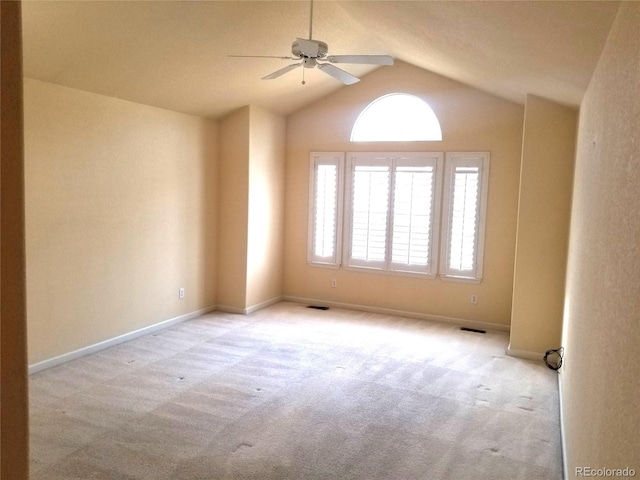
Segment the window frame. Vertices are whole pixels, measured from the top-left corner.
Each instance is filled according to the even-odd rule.
[[[442,199],[443,214],[442,219],[442,242],[440,252],[440,265],[439,276],[444,280],[449,280],[476,283],[480,283],[483,277],[484,255],[484,247],[487,212],[490,156],[490,152],[447,152],[445,156],[445,162],[444,183]],[[455,170],[460,167],[473,167],[479,170],[478,192],[475,228],[475,249],[474,268],[467,270],[454,269],[449,266],[452,217],[453,213],[454,193],[453,189],[454,175]]]
[[[343,202],[344,188],[344,170],[345,152],[310,152],[309,170],[309,193],[307,259],[308,263],[312,265],[332,268],[336,269],[340,267],[342,256],[341,250],[342,244],[342,218],[344,210]],[[316,224],[316,214],[317,208],[316,201],[317,173],[319,165],[334,165],[336,168],[336,201],[334,215],[335,220],[333,241],[334,243],[333,256],[329,257],[318,256],[315,252]]]
[[[344,230],[342,244],[343,258],[342,263],[346,269],[384,273],[408,275],[418,275],[422,277],[435,278],[438,272],[438,251],[440,238],[439,229],[441,221],[440,214],[442,175],[444,156],[444,152],[347,152],[344,188]],[[392,262],[393,238],[393,225],[395,204],[396,168],[407,166],[431,166],[434,170],[432,187],[428,261],[426,266],[396,263]],[[368,166],[382,165],[389,166],[389,181],[387,207],[385,260],[380,262],[352,259],[353,213],[353,181],[355,168],[359,165]]]

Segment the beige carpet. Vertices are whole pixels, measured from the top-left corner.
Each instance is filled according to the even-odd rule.
[[[452,325],[335,309],[320,311],[285,301],[249,316],[213,313],[31,376],[31,463],[33,480],[233,479],[254,480],[437,480],[441,479],[550,480],[562,478],[556,374],[541,363],[506,357],[507,334],[491,332],[484,334],[465,332]]]

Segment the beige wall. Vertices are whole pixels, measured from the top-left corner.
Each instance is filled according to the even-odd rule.
[[[247,296],[246,307],[250,309],[277,300],[282,296],[283,274],[284,197],[285,137],[286,122],[284,118],[252,105],[250,123],[249,213],[248,218],[247,280]]]
[[[522,106],[506,101],[404,63],[399,62],[393,67],[381,68],[365,77],[357,84],[344,88],[290,116],[287,125],[287,155],[285,265],[285,296],[359,305],[497,324],[506,327],[510,323],[521,145],[524,110]],[[312,267],[306,263],[308,199],[309,155],[310,151],[359,151],[364,150],[411,151],[491,151],[491,159],[483,283],[478,285],[396,276]],[[430,104],[440,121],[443,133],[443,142],[376,143],[351,144],[349,140],[352,126],[360,112],[374,99],[392,92],[403,92],[418,95]],[[470,303],[470,294],[478,295],[477,306]],[[333,277],[338,281],[338,288],[330,287]]]
[[[27,286],[29,341],[29,361],[34,363],[166,320],[215,305],[216,177],[217,125],[201,119],[25,78],[25,98]],[[185,299],[179,300],[179,287],[185,287]]]
[[[564,417],[568,478],[576,478],[575,467],[585,466],[597,468],[633,468],[640,475],[640,414],[638,408],[640,393],[640,364],[638,350],[640,342],[640,191],[640,56],[638,48],[640,44],[640,3],[623,2],[595,73],[581,106],[573,199],[563,338],[566,353],[565,364],[561,371],[561,406]]]
[[[577,120],[577,111],[529,94],[526,101],[523,140],[513,299],[509,351],[513,354],[541,358],[547,349],[560,347],[564,296],[564,290],[567,255]]]
[[[1,185],[0,220],[1,257],[0,262],[0,367],[1,371],[0,380],[0,478],[16,480],[27,480],[29,466],[27,352],[26,319],[24,176],[22,77],[21,2],[0,2],[1,61],[0,72],[0,115],[0,181]]]
[[[247,258],[249,183],[250,107],[246,106],[220,121],[219,177],[218,216],[220,228],[218,230],[218,253],[217,290],[218,309],[234,311],[243,311],[246,306],[247,296]]]
[[[284,150],[285,118],[254,106],[245,106],[221,120],[220,162],[219,217],[220,222],[218,252],[218,293],[219,309],[234,312],[243,313],[280,299],[282,292],[282,275],[284,196]]]

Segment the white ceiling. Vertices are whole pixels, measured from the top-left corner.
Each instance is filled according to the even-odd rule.
[[[141,103],[215,119],[243,105],[253,104],[285,115],[339,88],[348,88],[318,70],[305,70],[306,84],[302,85],[302,68],[271,81],[259,78],[293,62],[276,59],[228,58],[229,54],[252,55],[290,55],[291,44],[296,37],[308,38],[310,5],[308,1],[103,1],[23,1],[24,74],[28,77]],[[574,106],[579,104],[593,72],[620,3],[611,1],[502,1],[498,2],[436,1],[349,1],[315,0],[313,37],[328,43],[330,54],[384,54],[520,103],[528,92]],[[360,77],[377,67],[344,65],[344,69]]]

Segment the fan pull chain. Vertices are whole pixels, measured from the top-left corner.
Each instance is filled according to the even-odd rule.
[[[305,69],[303,65],[302,75],[303,79],[302,77],[302,85],[306,85],[304,84],[306,83],[304,78],[305,74]]]

